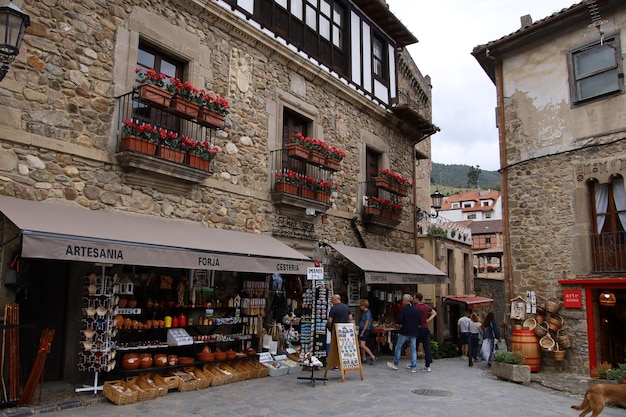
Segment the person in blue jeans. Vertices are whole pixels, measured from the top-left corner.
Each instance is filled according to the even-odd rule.
[[[361,311],[361,315],[359,325],[359,343],[361,351],[361,357],[365,359],[370,358],[370,365],[374,365],[376,358],[372,352],[367,345],[370,333],[372,329],[372,314],[369,308],[369,301],[365,299],[360,300],[359,307]]]
[[[408,367],[411,372],[416,372],[417,355],[416,346],[416,342],[419,332],[419,328],[422,323],[422,317],[420,311],[413,306],[413,297],[409,294],[404,294],[402,298],[402,305],[397,322],[400,326],[398,337],[396,343],[393,362],[387,362],[387,366],[397,371],[402,349],[407,339],[410,343],[411,357],[411,361]]]

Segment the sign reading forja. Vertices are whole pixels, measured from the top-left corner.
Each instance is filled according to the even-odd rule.
[[[324,278],[324,268],[322,267],[308,267],[307,270],[307,280],[323,280]]]

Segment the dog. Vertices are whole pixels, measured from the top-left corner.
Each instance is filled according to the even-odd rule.
[[[572,405],[571,408],[578,410],[583,410],[579,415],[579,417],[583,417],[591,411],[592,413],[590,417],[597,417],[603,410],[605,403],[609,402],[626,407],[626,384],[596,384],[586,390],[583,402],[579,405]]]

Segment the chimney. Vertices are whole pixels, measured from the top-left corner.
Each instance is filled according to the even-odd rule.
[[[520,17],[521,24],[521,28],[523,29],[528,27],[532,25],[533,24],[532,17],[528,14]]]

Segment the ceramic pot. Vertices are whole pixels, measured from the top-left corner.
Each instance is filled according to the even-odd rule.
[[[124,297],[121,297],[118,302],[118,307],[121,308],[126,308],[126,307],[128,303],[128,299]]]
[[[151,367],[153,364],[153,359],[152,354],[148,353],[142,353],[139,358],[140,362],[139,367],[143,369]]]
[[[140,364],[140,360],[138,354],[134,353],[128,353],[123,356],[122,361],[122,368],[125,370],[134,370],[139,368]]]
[[[136,308],[137,304],[137,300],[133,298],[132,297],[129,301],[128,299],[127,307],[130,308]]]
[[[167,365],[168,363],[167,355],[165,354],[155,354],[153,360],[153,365],[157,367],[162,367]]]
[[[178,363],[178,359],[177,355],[168,355],[167,358],[168,364],[171,365],[175,365]]]

